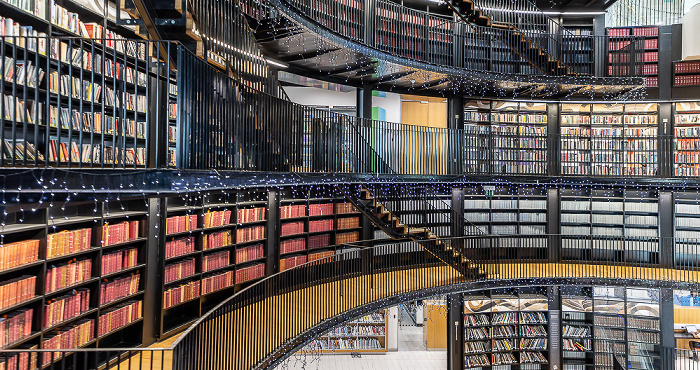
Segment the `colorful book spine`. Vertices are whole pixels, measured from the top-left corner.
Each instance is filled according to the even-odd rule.
[[[335,209],[336,209],[335,213],[338,214],[356,213],[357,211],[353,204],[351,203],[336,203],[336,205]]]
[[[106,280],[100,284],[100,305],[107,304],[127,296],[137,293],[139,289],[140,274],[137,274],[113,280]]]
[[[200,295],[200,281],[193,281],[174,288],[166,290],[163,294],[163,308],[166,309],[185,302],[198,298]]]
[[[283,271],[297,266],[303,264],[307,262],[307,256],[296,256],[294,257],[286,258],[280,260],[280,270]]]
[[[0,271],[10,269],[37,261],[38,261],[39,247],[39,240],[27,240],[25,241],[3,244],[0,248]]]
[[[95,328],[94,319],[82,320],[76,323],[69,328],[65,330],[56,331],[45,335],[41,345],[43,349],[52,349],[61,350],[79,348],[95,339]],[[47,364],[60,358],[65,354],[62,352],[48,352],[42,354],[42,364]]]
[[[184,215],[182,216],[178,216],[170,217],[166,219],[166,233],[171,234],[189,231],[197,229],[197,215]]]
[[[237,212],[237,222],[238,224],[254,222],[265,220],[265,208],[261,207],[256,208],[240,209]]]
[[[254,226],[252,227],[242,228],[236,230],[236,241],[239,243],[252,241],[261,240],[265,238],[265,226]]]
[[[233,244],[232,232],[229,230],[224,231],[210,234],[205,234],[203,237],[203,250],[208,250],[228,246]]]
[[[72,260],[65,264],[55,267],[49,268],[46,274],[46,287],[45,292],[48,293],[61,289],[75,285],[88,280],[91,278],[92,268],[92,259],[85,259],[83,260]]]
[[[285,253],[290,253],[302,251],[306,249],[306,239],[301,238],[294,239],[284,240],[280,242],[280,253],[284,254]]]
[[[359,232],[350,232],[348,233],[340,233],[336,235],[336,245],[337,245],[359,241]]]
[[[195,274],[195,259],[188,259],[178,263],[167,265],[165,266],[164,277],[164,283],[166,284],[176,280],[182,279],[191,276]]]
[[[329,234],[324,234],[320,235],[316,235],[310,236],[308,242],[309,245],[308,249],[322,248],[330,246],[331,235]]]
[[[111,308],[105,313],[100,315],[98,319],[98,336],[102,336],[108,333],[128,325],[137,320],[142,318],[142,301],[126,302],[118,307]]]
[[[191,253],[195,251],[195,237],[187,237],[176,239],[166,242],[165,247],[165,259],[172,258]]]
[[[323,204],[311,204],[309,207],[309,216],[319,216],[332,215],[333,213],[334,207],[333,203],[325,203]]]
[[[283,223],[281,226],[280,232],[280,236],[286,236],[299,234],[304,233],[304,228],[305,224],[302,220],[298,222],[293,222]]]
[[[130,249],[122,250],[116,252],[104,254],[101,259],[101,275],[105,275],[114,273],[136,266],[138,262],[138,251],[135,247]]]
[[[126,221],[120,223],[109,225],[111,224],[104,224],[102,232],[102,242],[104,246],[108,246],[122,243],[137,239],[139,238],[139,229],[140,221]]]
[[[236,270],[235,284],[239,284],[245,282],[262,277],[264,277],[265,273],[265,265],[261,263],[248,267]]]
[[[239,264],[254,260],[259,259],[264,257],[264,248],[262,244],[250,246],[249,247],[241,248],[236,250],[236,263]]]
[[[349,218],[339,218],[337,221],[337,229],[341,230],[342,229],[348,229],[357,228],[359,227],[360,219],[359,217],[351,217]]]
[[[0,348],[4,349],[9,346],[31,335],[31,331],[33,315],[33,309],[22,309],[3,316],[0,320]]]
[[[57,233],[47,235],[47,243],[46,250],[47,258],[52,258],[64,255],[87,250],[91,247],[91,230],[90,228],[68,231],[64,231]]]
[[[202,261],[202,271],[205,272],[225,267],[230,264],[230,251],[225,251],[217,253],[203,256]]]
[[[327,219],[325,220],[315,220],[309,221],[309,232],[311,233],[329,231],[333,230],[333,220],[331,219]]]
[[[223,211],[207,211],[204,215],[203,220],[204,224],[204,228],[218,227],[230,224],[231,222],[231,210],[225,210]]]
[[[90,291],[87,289],[81,289],[72,292],[68,295],[54,299],[48,300],[44,308],[44,320],[43,327],[46,328],[53,326],[77,316],[89,310]]]
[[[227,272],[207,277],[203,279],[201,284],[202,290],[202,295],[207,294],[230,287],[235,284],[235,275],[234,271],[225,271]]]
[[[306,205],[288,205],[280,207],[280,218],[282,219],[291,218],[302,217],[306,216]]]

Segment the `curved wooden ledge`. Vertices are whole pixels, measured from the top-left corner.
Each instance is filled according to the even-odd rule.
[[[264,368],[280,359],[285,354],[316,337],[309,331],[327,320],[348,321],[354,317],[343,317],[344,313],[377,301],[429,288],[447,287],[458,283],[460,292],[469,281],[448,266],[437,266],[387,271],[311,286],[286,292],[267,299],[252,303],[219,315],[202,323],[202,332],[211,334],[197,338],[204,354],[197,362],[202,369],[238,369]],[[500,280],[570,278],[624,279],[675,282],[690,284],[700,284],[700,271],[695,271],[619,265],[594,265],[581,263],[500,263],[496,264],[477,264],[488,276],[487,280]],[[173,369],[173,349],[169,348],[163,355],[145,353],[142,358],[138,356],[132,357],[129,365],[125,361],[110,368],[116,370],[147,368],[158,369]],[[150,347],[165,347],[174,342],[174,337]],[[176,352],[185,349],[176,348],[175,359],[188,354]]]

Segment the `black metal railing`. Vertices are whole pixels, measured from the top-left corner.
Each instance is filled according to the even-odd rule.
[[[421,248],[423,242],[412,241],[367,247],[367,242],[343,245],[335,255],[307,263],[266,278],[240,291],[203,316],[167,348],[127,349],[76,349],[72,348],[40,350],[18,349],[0,351],[5,357],[37,355],[30,370],[44,365],[48,368],[95,369],[109,361],[109,369],[237,369],[266,368],[274,365],[326,330],[372,310],[385,300],[421,290],[450,289],[453,285],[473,281],[436,259],[433,254]],[[473,266],[483,272],[481,280],[495,280],[557,278],[611,279],[639,279],[680,283],[697,286],[700,275],[700,260],[683,256],[698,256],[700,240],[678,240],[671,238],[641,238],[556,235],[538,235],[482,235],[440,240],[467,255]],[[551,251],[561,244],[563,250],[574,249],[580,252],[577,258],[559,258]],[[672,253],[674,262],[667,266],[658,257],[660,253]],[[585,245],[572,248],[566,241],[576,240]],[[687,358],[688,352],[683,352],[676,358]]]

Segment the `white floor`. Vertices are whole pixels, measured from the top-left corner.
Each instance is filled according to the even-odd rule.
[[[399,327],[399,352],[389,352],[385,354],[369,355],[365,354],[358,358],[348,355],[320,354],[295,354],[283,364],[277,367],[276,370],[404,370],[446,370],[446,351],[427,351],[422,338],[424,328],[410,325],[409,319],[405,319]]]

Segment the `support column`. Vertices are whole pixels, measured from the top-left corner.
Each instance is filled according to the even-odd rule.
[[[660,291],[660,318],[661,340],[661,369],[675,369],[675,349],[674,326],[674,316],[673,293],[673,289],[667,288],[662,288]]]
[[[160,311],[162,294],[162,261],[159,257],[160,244],[165,242],[165,206],[166,198],[153,197],[148,199],[148,225],[149,237],[146,243],[145,272],[145,276],[144,291],[149,293],[144,295],[143,308],[143,315],[144,319],[142,335],[142,342],[144,346],[152,344],[160,337],[161,325],[160,321],[161,315]]]
[[[266,276],[269,276],[279,271],[279,232],[280,228],[279,207],[279,192],[275,190],[270,190],[268,193],[268,199],[267,206],[268,210],[267,219],[266,261],[265,272]]]
[[[464,370],[464,336],[462,299],[461,294],[451,294],[447,296],[447,370]]]
[[[560,144],[560,139],[559,135],[560,131],[560,103],[547,103],[547,162],[548,168],[547,172],[549,176],[558,176],[560,173],[560,161],[561,157]]]
[[[464,230],[466,225],[464,219],[464,192],[463,188],[452,188],[451,207],[453,211],[452,216],[451,233],[452,237],[457,238],[465,236]]]
[[[377,5],[376,0],[364,0],[363,20],[364,28],[364,33],[363,35],[364,43],[369,46],[375,46],[375,39],[376,29],[375,25],[376,13],[376,9]]]
[[[675,252],[673,236],[674,236],[674,197],[672,192],[664,191],[659,193],[659,209],[658,211],[660,231],[659,260],[659,264],[661,268],[673,268],[674,264],[674,256]]]
[[[605,15],[599,15],[594,17],[593,26],[593,36],[599,36],[594,38],[593,52],[594,64],[593,68],[594,76],[603,77],[607,75],[606,65],[607,51],[607,40],[603,37],[605,34]]]
[[[547,288],[549,316],[549,343],[550,347],[549,352],[549,369],[553,370],[562,369],[561,358],[561,310],[559,295],[560,295],[558,286],[552,286]]]
[[[560,262],[562,258],[561,229],[560,220],[560,198],[559,189],[553,188],[548,190],[547,195],[547,234],[549,234],[548,241],[548,261],[553,262]]]
[[[660,26],[658,43],[659,47],[658,74],[659,99],[671,99],[673,96],[673,61],[680,60],[682,56],[682,36],[681,25],[671,25],[669,26]]]
[[[357,88],[356,103],[356,113],[358,118],[367,119],[372,119],[372,90],[369,86],[365,86],[361,88]]]
[[[453,66],[457,68],[461,68],[465,67],[465,57],[464,53],[465,45],[465,32],[466,26],[456,14],[453,17],[453,21],[454,26],[453,33],[453,50],[452,62]]]
[[[673,176],[674,171],[673,138],[674,133],[673,128],[674,117],[673,113],[674,107],[674,103],[667,102],[663,103],[658,103],[658,111],[659,125],[658,130],[659,134],[657,139],[658,177],[668,178]]]

